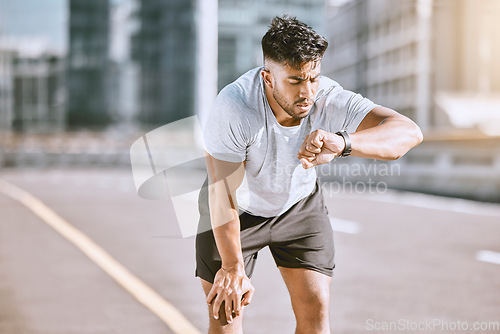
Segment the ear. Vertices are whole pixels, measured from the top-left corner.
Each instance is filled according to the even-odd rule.
[[[272,89],[273,88],[273,84],[271,72],[267,69],[263,69],[261,72],[261,74],[264,80],[264,82],[268,87]]]

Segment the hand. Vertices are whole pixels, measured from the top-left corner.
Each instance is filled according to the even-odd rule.
[[[306,169],[329,162],[342,153],[345,147],[344,139],[341,136],[319,129],[312,132],[305,139],[296,157],[302,162],[302,166]]]
[[[218,319],[222,302],[225,302],[225,309],[226,319],[228,323],[232,323],[233,313],[237,316],[239,316],[243,307],[249,305],[253,296],[255,289],[246,275],[243,268],[233,268],[227,269],[221,268],[216,274],[212,288],[208,295],[206,300],[209,305],[213,300],[213,310],[214,318]]]

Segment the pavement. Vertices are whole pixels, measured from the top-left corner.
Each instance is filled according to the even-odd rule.
[[[334,333],[500,333],[500,312],[500,205],[394,191],[371,193],[340,193],[324,184],[325,201],[332,219],[336,249],[336,271],[332,281],[331,318]],[[194,276],[194,237],[183,238],[176,214],[182,211],[183,219],[197,219],[196,202],[188,198],[175,202],[164,200],[144,200],[137,195],[131,172],[128,168],[43,169],[9,168],[0,171],[0,178],[25,190],[43,203],[59,217],[82,233],[177,311],[199,332],[206,332],[208,321],[201,283]],[[0,333],[66,333],[122,333],[175,333],[171,325],[156,314],[87,255],[24,204],[10,196],[5,187],[0,189]],[[295,323],[287,291],[268,250],[260,252],[253,280],[256,291],[253,303],[245,310],[244,333],[294,333]],[[198,180],[202,171],[193,170],[193,180]],[[469,331],[474,326],[483,326],[482,330]]]

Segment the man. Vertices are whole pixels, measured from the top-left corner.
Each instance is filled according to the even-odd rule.
[[[203,134],[208,174],[208,187],[203,188],[199,196],[200,221],[196,244],[196,275],[200,277],[209,307],[210,323],[209,333],[242,333],[243,307],[250,304],[254,291],[250,278],[260,249],[269,247],[290,294],[293,309],[296,319],[296,333],[330,333],[329,316],[330,282],[334,267],[333,235],[314,167],[329,162],[336,157],[350,155],[374,159],[390,160],[397,159],[422,141],[421,131],[412,121],[392,110],[375,104],[362,96],[345,90],[333,80],[320,76],[321,61],[328,44],[326,40],[306,25],[287,15],[273,18],[270,28],[262,40],[264,67],[251,70],[226,87],[219,93],[212,111],[204,121]]]

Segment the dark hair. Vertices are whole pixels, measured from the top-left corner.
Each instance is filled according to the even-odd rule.
[[[324,53],[328,46],[326,39],[318,34],[309,26],[299,21],[294,17],[285,14],[280,17],[277,16],[273,18],[269,29],[262,39],[262,47],[264,60],[269,59],[299,69],[302,65],[311,61],[320,61]]]

